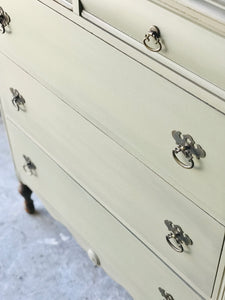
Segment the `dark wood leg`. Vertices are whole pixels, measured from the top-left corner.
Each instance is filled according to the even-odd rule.
[[[36,213],[35,212],[35,208],[33,202],[33,200],[31,198],[32,191],[30,190],[28,186],[27,186],[22,183],[20,183],[18,190],[19,192],[24,198],[25,209],[27,213],[32,214]]]

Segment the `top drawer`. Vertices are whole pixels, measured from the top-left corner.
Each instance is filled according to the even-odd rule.
[[[90,13],[136,40],[142,44],[146,34],[152,25],[156,25],[160,31],[160,40],[163,47],[157,55],[162,55],[191,71],[221,88],[225,89],[225,83],[224,79],[225,71],[225,60],[223,59],[225,51],[225,42],[224,38],[165,9],[145,0],[107,0],[103,1],[95,0],[81,0],[84,10]],[[152,42],[151,47],[159,47]],[[143,44],[143,52],[147,48]]]

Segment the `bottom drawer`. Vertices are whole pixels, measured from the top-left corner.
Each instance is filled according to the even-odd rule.
[[[92,197],[71,178],[19,129],[14,125],[11,121],[7,120],[7,126],[14,159],[18,176],[21,181],[26,184],[38,194],[44,201],[52,213],[58,215],[62,222],[69,227],[70,230],[86,250],[90,247],[98,254],[101,266],[114,278],[128,290],[134,298],[138,300],[157,299],[163,298],[159,290],[160,287],[174,297],[169,299],[195,300],[196,299],[202,299],[190,288],[172,271],[122,225]],[[23,154],[29,157],[33,164],[33,172],[31,177],[26,166],[24,170],[25,161]]]

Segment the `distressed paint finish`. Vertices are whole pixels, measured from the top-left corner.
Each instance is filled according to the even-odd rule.
[[[216,279],[213,299],[217,297],[224,258],[221,257],[217,279],[216,274],[224,236],[224,186],[225,164],[223,155],[218,160],[218,149],[224,149],[225,143],[223,136],[225,105],[223,99],[224,92],[212,83],[224,88],[223,76],[224,70],[219,53],[224,53],[224,39],[147,1],[132,1],[137,27],[127,21],[124,35],[118,35],[120,40],[79,16],[79,1],[74,1],[74,13],[50,0],[36,1],[21,0],[20,4],[9,0],[1,0],[13,20],[0,42],[2,52],[25,69],[25,73],[1,54],[0,60],[4,73],[1,92],[18,177],[41,196],[50,212],[68,226],[86,250],[91,245],[100,257],[101,264],[139,300],[158,299],[158,287],[169,292],[176,299],[199,299],[197,295],[174,274],[176,273],[207,300],[210,296]],[[171,134],[174,129],[193,136],[204,148],[207,154],[203,161],[195,161],[196,167],[189,171],[182,169],[173,161],[171,151],[175,146]],[[164,48],[157,58],[147,54],[141,43],[142,26],[148,18],[143,17],[139,23],[136,11],[140,10],[149,17],[148,10],[142,9],[146,5],[151,8],[151,20],[158,21],[158,15],[165,15],[160,20]],[[168,247],[165,237],[168,232],[164,223],[167,218],[183,228],[194,242],[180,255]],[[175,43],[177,38],[171,28],[173,22],[181,24],[185,31],[195,32],[205,46],[201,54],[202,61],[194,55],[196,36],[187,35],[183,43]],[[37,176],[27,176],[22,169],[22,156],[30,152],[39,166]],[[11,102],[10,87],[17,88],[26,101],[24,111],[16,111]],[[193,74],[186,79],[183,69],[177,64],[181,62],[187,68],[212,82],[210,83]],[[122,30],[120,20],[116,21],[104,12],[110,23]],[[218,49],[217,56],[212,56],[212,40]],[[33,21],[36,16],[42,19],[42,23]],[[179,40],[183,38],[182,30],[179,30]],[[28,72],[39,81],[39,83],[27,74]],[[55,244],[54,239],[44,242]],[[210,57],[206,65],[201,62]],[[35,10],[35,16],[27,13]],[[188,43],[190,51],[185,53]],[[54,7],[55,11],[43,4]],[[171,65],[168,58],[175,61]],[[150,69],[160,73],[161,77]],[[33,41],[27,43],[28,37]],[[118,14],[125,11],[117,10]]]
[[[85,250],[92,249],[97,253],[100,259],[102,267],[114,278],[124,286],[125,286],[136,300],[157,299],[161,296],[157,287],[162,286],[173,294],[175,299],[185,299],[200,300],[201,298],[193,291],[163,263],[125,228],[93,198],[86,192],[56,164],[36,145],[23,133],[10,122],[6,122],[9,132],[9,137],[11,142],[17,170],[23,181],[35,191],[42,199],[44,203],[51,213],[70,228],[70,230]],[[38,167],[38,178],[33,176],[29,176],[24,172],[22,167],[23,163],[22,155],[25,148]]]
[[[107,0],[103,1],[93,0],[81,0],[85,10],[131,37],[138,41],[139,43],[143,43],[143,40],[151,25],[156,25],[160,30],[163,49],[157,54],[164,56],[189,70],[203,78],[213,83],[223,89],[225,89],[225,84],[223,79],[225,75],[225,60],[221,59],[225,52],[225,42],[224,38],[202,27],[155,4],[150,1],[142,0],[113,0],[115,1]],[[225,24],[225,17],[223,17]]]
[[[26,101],[26,113],[15,110],[7,94],[3,93],[3,106],[7,117],[19,125],[48,152],[54,160],[93,195],[125,224],[150,247],[154,249],[165,260],[185,276],[193,283],[197,283],[206,294],[210,294],[212,289],[221,246],[225,229],[171,187],[113,141],[56,97],[19,69],[12,65],[12,70],[8,62],[7,67],[10,72],[10,83],[19,83],[17,78],[24,78],[20,82],[21,86],[17,87],[19,91]],[[164,224],[164,219],[169,219],[185,228],[193,240],[199,240],[195,247],[185,249],[188,254],[179,257],[166,243],[167,228]],[[173,160],[170,150],[168,148],[168,156],[172,162],[172,166],[179,168]],[[208,236],[203,235],[207,227]],[[205,277],[200,276],[204,271]],[[11,73],[16,77],[14,81]],[[159,231],[154,231],[156,226]],[[208,250],[203,252],[202,249]],[[207,259],[208,263],[204,264]]]
[[[99,127],[104,127],[108,135],[130,152],[155,172],[186,195],[219,221],[225,225],[225,192],[224,188],[225,164],[225,156],[221,155],[218,160],[218,149],[225,149],[225,141],[222,137],[225,125],[225,119],[223,114],[216,111],[157,75],[126,58],[123,54],[115,53],[113,49],[103,49],[104,59],[108,61],[108,57],[112,54],[108,69],[103,64],[92,61],[92,56],[87,50],[87,55],[83,56],[84,51],[75,53],[84,61],[77,60],[79,72],[70,75],[75,79],[76,88],[72,97],[67,99],[68,103],[76,109],[76,105],[82,106],[82,110],[88,113],[87,119],[92,116]],[[3,79],[5,83],[4,96],[5,107],[14,120],[20,120],[22,126],[29,126],[30,122],[37,124],[37,132],[39,132],[39,126],[44,126],[49,121],[52,125],[54,114],[48,113],[53,109],[60,115],[60,110],[56,109],[55,101],[51,96],[45,102],[45,89],[41,88],[41,96],[35,97],[39,92],[39,88],[31,78],[2,58],[2,62],[6,71]],[[190,134],[200,144],[207,154],[204,159],[194,160],[196,166],[191,170],[186,170],[176,164],[172,155],[172,151],[176,146],[171,133],[174,129],[185,134]],[[11,94],[9,90],[11,86],[17,89],[29,104],[30,111],[25,114],[18,114],[11,104]],[[71,138],[63,119],[63,113],[61,113],[60,120],[52,128],[49,124],[46,130],[53,130],[57,125],[62,132],[61,136],[67,135],[67,139]],[[18,82],[17,77],[23,77],[23,81]],[[115,65],[120,62],[121,70]],[[42,116],[39,117],[39,110],[42,110]],[[93,74],[88,69],[91,65]],[[48,119],[43,122],[40,118]],[[72,112],[68,110],[71,117]]]

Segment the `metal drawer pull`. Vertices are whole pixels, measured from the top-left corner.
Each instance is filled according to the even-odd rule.
[[[178,225],[174,225],[171,221],[167,220],[164,221],[164,222],[168,229],[168,230],[172,232],[170,233],[166,236],[166,239],[171,248],[180,253],[184,251],[182,243],[183,245],[183,242],[186,246],[193,245],[193,242],[189,236],[183,232],[182,228]],[[171,241],[173,240],[174,242]]]
[[[5,12],[4,11],[1,6],[0,8],[0,31],[3,35],[5,32],[5,28],[8,24],[9,26],[10,20],[11,22],[9,15]]]
[[[12,103],[17,110],[18,111],[20,110],[25,111],[25,101],[24,99],[19,93],[16,89],[10,88],[10,90],[12,93],[13,94]]]
[[[173,295],[168,294],[165,290],[160,287],[158,288],[161,294],[164,298],[166,300],[173,300],[175,299],[171,296]]]
[[[24,155],[23,156],[24,158],[26,163],[23,166],[24,171],[29,175],[36,175],[36,167],[32,162],[29,157],[28,157]]]
[[[179,131],[172,130],[172,135],[175,140],[176,144],[178,145],[172,152],[172,154],[175,160],[178,164],[184,168],[189,169],[193,168],[194,166],[193,155],[195,155],[197,159],[203,158],[206,156],[206,152],[204,151],[200,145],[196,144],[193,138],[189,135],[188,134],[184,135]],[[180,160],[177,156],[178,152],[182,152],[185,158],[188,162],[188,164],[185,163]]]
[[[155,52],[159,52],[162,48],[162,46],[159,38],[160,36],[160,32],[158,28],[158,27],[154,26],[151,26],[147,34],[145,34],[145,39],[144,37],[143,43],[148,50]],[[148,44],[150,43],[153,42],[150,40],[153,40],[156,47],[152,47]]]

